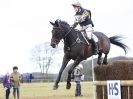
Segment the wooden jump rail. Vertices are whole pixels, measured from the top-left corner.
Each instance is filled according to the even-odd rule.
[[[121,86],[133,86],[133,80],[120,80]],[[107,85],[107,81],[94,81],[94,83],[93,84],[97,86],[106,86]]]
[[[133,86],[133,80],[120,80],[121,87],[122,86],[127,86],[128,88],[128,99],[130,99],[130,86]],[[107,81],[95,81],[92,83],[96,86],[102,86],[102,87],[103,98],[101,99],[104,99],[104,92],[105,94],[104,86],[107,86]]]

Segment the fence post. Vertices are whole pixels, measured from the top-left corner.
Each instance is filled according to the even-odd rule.
[[[130,87],[128,85],[128,99],[130,99]]]
[[[103,99],[104,99],[104,92],[105,94],[104,86],[102,86],[102,88],[103,94],[102,92],[103,96]]]
[[[92,58],[92,78],[93,76],[92,80],[93,78],[93,84],[95,80],[94,69],[94,64],[93,55]],[[96,86],[93,85],[93,95],[94,99],[96,99]]]

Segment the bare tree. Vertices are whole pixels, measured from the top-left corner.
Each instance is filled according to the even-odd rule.
[[[39,67],[42,74],[45,75],[46,78],[48,74],[48,71],[51,65],[54,63],[53,56],[57,54],[60,50],[60,48],[53,49],[50,45],[50,43],[49,42],[45,42],[45,43],[38,45],[33,48],[31,52],[32,54],[32,61],[36,62]]]

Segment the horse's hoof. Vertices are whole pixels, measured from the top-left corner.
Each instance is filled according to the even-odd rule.
[[[71,87],[71,83],[67,83],[66,88],[66,89],[70,89]]]
[[[102,64],[102,60],[100,59],[98,59],[97,64],[100,65]]]
[[[103,62],[102,65],[107,65],[108,63],[107,62]]]
[[[101,65],[101,62],[97,62],[98,65]]]
[[[55,84],[53,87],[53,90],[57,90],[59,86],[57,85],[59,84]]]

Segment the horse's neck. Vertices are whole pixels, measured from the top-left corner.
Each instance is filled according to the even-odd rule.
[[[68,46],[72,46],[70,45],[74,44],[75,41],[76,43],[77,35],[76,31],[72,30],[67,36],[64,40],[64,43]]]

